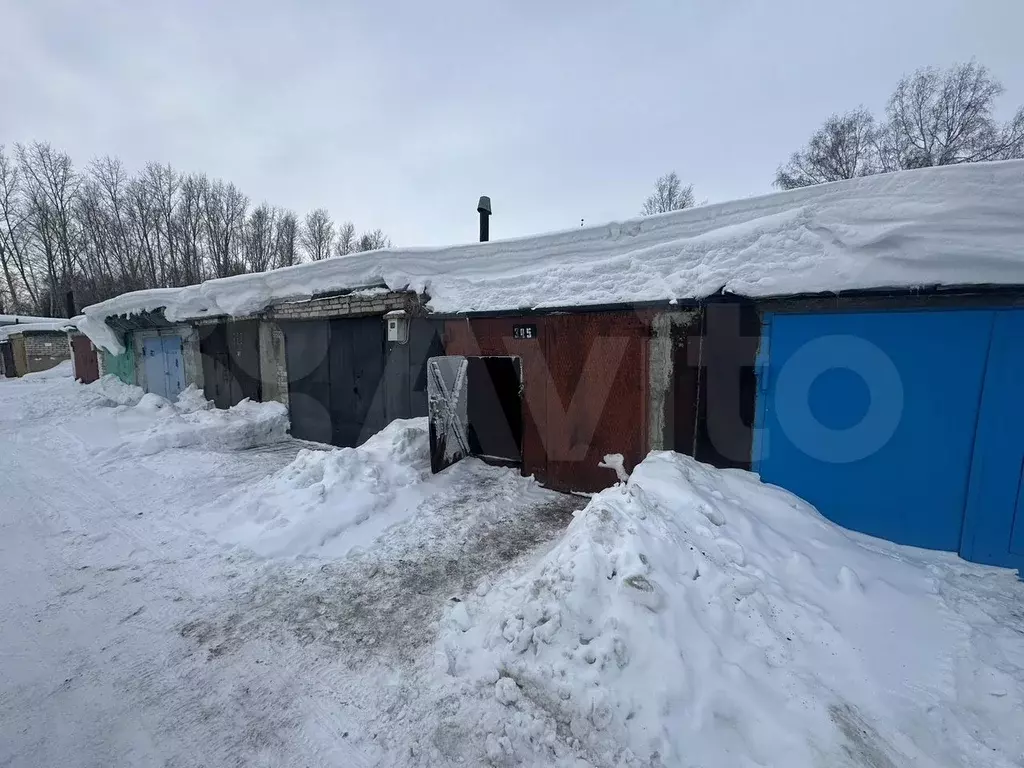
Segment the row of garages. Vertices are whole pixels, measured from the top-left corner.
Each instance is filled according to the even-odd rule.
[[[62,325],[68,325],[68,321],[51,320],[35,323],[0,326],[0,376],[14,378],[47,370],[71,358],[71,343],[68,331]],[[91,351],[92,345],[85,339],[86,344]]]
[[[1017,383],[1024,379],[1024,292],[997,293],[903,294],[634,307],[570,308],[545,312],[441,316],[426,314],[417,295],[403,292],[333,296],[271,307],[256,317],[169,323],[158,313],[108,319],[126,342],[124,355],[102,354],[102,369],[170,399],[193,383],[221,408],[248,399],[281,401],[289,407],[293,437],[355,447],[394,419],[431,414],[432,462],[437,471],[467,454],[514,466],[557,490],[595,491],[613,484],[616,474],[602,465],[607,454],[622,454],[629,470],[651,450],[676,450],[717,466],[756,470],[764,480],[790,489],[845,526],[898,542],[953,551],[975,561],[1024,566],[1024,410]]]
[[[56,319],[47,319],[38,323],[0,326],[0,377],[15,378],[48,370],[70,359],[75,378],[83,383],[90,383],[99,379],[99,356],[95,347],[89,339],[75,328],[73,321]]]
[[[995,294],[854,296],[842,298],[707,303],[686,309],[677,307],[565,312],[537,316],[475,317],[446,320],[444,337],[446,354],[466,357],[437,370],[449,412],[438,425],[469,424],[465,434],[441,433],[440,464],[465,452],[495,454],[474,437],[474,431],[493,436],[496,408],[515,387],[472,366],[474,356],[513,356],[522,382],[521,408],[509,410],[519,421],[504,432],[520,436],[522,470],[562,489],[594,490],[611,485],[616,476],[601,464],[606,454],[621,453],[630,469],[651,450],[670,449],[720,467],[748,469],[810,501],[829,518],[849,528],[905,544],[957,552],[970,561],[1024,567],[1024,346],[1024,292]],[[461,369],[465,397],[452,395]]]

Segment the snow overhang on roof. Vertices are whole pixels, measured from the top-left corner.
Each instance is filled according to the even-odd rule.
[[[75,321],[67,319],[45,319],[40,321],[31,323],[21,323],[13,325],[0,326],[0,342],[9,340],[10,336],[27,333],[63,333],[76,327]]]
[[[276,302],[374,286],[429,295],[428,311],[448,313],[620,305],[700,299],[721,292],[754,298],[879,289],[908,289],[926,286],[1024,285],[1024,160],[941,167],[873,176],[620,222],[517,239],[440,248],[402,248],[362,253],[260,273],[219,279],[186,288],[138,291],[86,308],[82,329],[96,343],[114,351],[120,345],[103,323],[106,317],[163,308],[169,321],[212,315],[242,316],[256,313]]]

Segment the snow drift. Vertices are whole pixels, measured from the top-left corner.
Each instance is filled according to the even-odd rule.
[[[173,403],[158,395],[144,392],[141,388],[124,384],[112,376],[108,375],[82,388],[94,407],[114,407],[116,430],[106,438],[113,441],[104,451],[108,457],[121,459],[142,455],[151,455],[172,448],[192,448],[215,451],[236,451],[274,443],[286,439],[289,427],[288,413],[284,405],[275,402],[255,403],[247,399],[226,410],[216,409],[194,385],[189,385]]]
[[[155,289],[125,294],[86,308],[78,327],[97,344],[120,353],[120,342],[103,321],[108,317],[161,309],[170,321],[216,315],[243,316],[263,310],[272,303],[327,293],[384,286],[427,293],[432,312],[487,311],[696,299],[722,291],[753,297],[865,289],[1002,284],[1024,285],[1024,260],[1019,245],[1024,233],[1024,160],[941,167],[872,176],[609,224],[511,240],[444,248],[390,249],[346,256],[255,274],[223,278],[188,287]]]
[[[1012,573],[969,565],[949,555],[904,548],[843,531],[786,491],[761,484],[753,474],[712,469],[672,452],[653,452],[626,482],[597,495],[572,523],[564,539],[523,576],[455,605],[438,649],[438,675],[448,709],[440,729],[465,732],[466,761],[506,765],[572,764],[578,758],[592,765],[741,766],[1011,766],[1024,750],[1024,692],[1018,684],[1024,663],[1018,637],[1017,668],[983,661],[994,639],[981,634],[950,608],[958,579],[1009,583]]]
[[[93,404],[101,406],[135,406],[140,402],[145,392],[141,387],[127,384],[114,375],[106,374],[90,384],[84,385],[83,391],[92,398]]]
[[[225,543],[244,546],[263,556],[288,556],[311,555],[340,558],[356,547],[367,545],[386,528],[414,513],[422,497],[416,487],[430,476],[429,443],[426,418],[394,421],[360,447],[329,450],[302,450],[287,467],[261,481],[239,499],[215,525],[215,535]]]
[[[26,373],[21,377],[22,381],[27,380],[54,379],[58,379],[69,378],[73,376],[73,366],[71,360],[65,360],[52,367],[41,371]]]

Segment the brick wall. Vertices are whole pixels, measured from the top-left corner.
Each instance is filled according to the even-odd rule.
[[[275,320],[290,320],[323,319],[334,317],[379,315],[396,310],[405,310],[411,314],[418,314],[422,311],[419,299],[415,293],[410,291],[398,291],[390,292],[358,292],[337,296],[325,297],[304,301],[278,305],[269,312],[270,317]]]
[[[26,333],[21,335],[24,340],[25,354],[27,362],[27,372],[36,372],[46,370],[53,367],[63,361],[71,359],[67,336],[63,331],[54,333]]]

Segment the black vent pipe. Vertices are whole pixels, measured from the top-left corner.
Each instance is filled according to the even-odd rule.
[[[478,211],[480,219],[480,242],[485,242],[489,241],[489,218],[492,212],[491,207],[491,199],[487,196],[481,196],[478,205]]]

